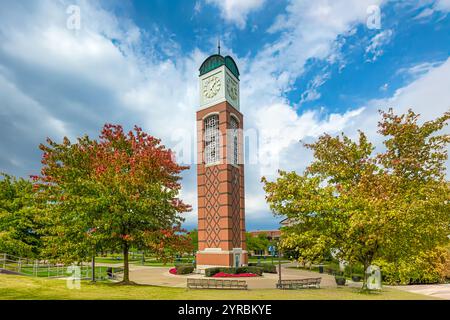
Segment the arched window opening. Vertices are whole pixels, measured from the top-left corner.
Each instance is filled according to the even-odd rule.
[[[233,165],[234,163],[236,166],[239,162],[238,155],[238,121],[233,117],[231,117],[230,126],[231,132],[232,152],[231,156],[232,158],[231,160]]]
[[[219,141],[219,119],[218,115],[211,115],[204,120],[205,130],[205,163],[208,164],[214,163],[219,161],[219,152],[220,148]]]

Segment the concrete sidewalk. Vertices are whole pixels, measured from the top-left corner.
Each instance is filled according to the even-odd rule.
[[[396,289],[420,294],[427,295],[438,298],[450,300],[450,284],[431,284],[429,285],[415,285],[401,286],[397,286],[391,287]]]
[[[204,275],[197,274],[185,275],[173,275],[169,273],[169,267],[157,267],[135,266],[130,265],[130,280],[140,284],[144,284],[161,286],[180,287],[186,287],[186,279],[191,278],[205,278]],[[291,279],[314,278],[322,277],[321,287],[336,287],[336,285],[334,277],[326,274],[320,274],[299,269],[293,269],[282,267],[282,279]],[[225,278],[228,279],[235,279],[244,280],[247,282],[249,289],[275,289],[278,278],[278,274],[270,274],[266,273],[260,277],[238,278]]]

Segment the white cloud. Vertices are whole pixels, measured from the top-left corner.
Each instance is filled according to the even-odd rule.
[[[119,18],[90,2],[81,1],[82,29],[76,32],[66,29],[65,5],[52,1],[35,2],[26,12],[15,2],[8,2],[0,13],[0,117],[0,128],[3,138],[0,146],[0,170],[29,175],[29,169],[39,166],[39,152],[36,147],[47,135],[57,139],[64,135],[75,137],[86,133],[94,137],[105,122],[121,123],[129,129],[136,123],[171,147],[178,143],[175,129],[195,135],[195,113],[198,102],[198,67],[207,55],[199,50],[181,54],[176,43],[167,39],[160,30],[149,35],[131,22]],[[344,131],[354,135],[357,128],[375,128],[378,119],[376,109],[386,106],[413,106],[429,117],[442,111],[446,101],[450,101],[445,85],[449,83],[449,63],[419,67],[415,83],[398,91],[392,99],[372,101],[364,106],[356,106],[350,111],[330,115],[322,110],[297,112],[284,97],[285,92],[291,89],[294,81],[302,74],[305,63],[310,58],[323,59],[333,63],[339,60],[339,36],[353,33],[357,25],[365,22],[367,6],[381,1],[321,1],[316,2],[302,1],[290,2],[285,15],[280,16],[269,31],[279,33],[279,38],[265,47],[254,57],[239,57],[226,48],[236,59],[241,71],[241,105],[245,120],[245,127],[260,130],[262,137],[261,153],[275,153],[280,158],[279,167],[264,172],[272,176],[278,168],[302,171],[311,158],[311,154],[302,148],[298,140],[317,136],[323,132],[336,133]],[[260,182],[261,165],[247,165],[246,172],[247,223],[270,218]],[[196,174],[194,165],[184,176],[182,197],[194,206],[194,211],[186,215],[188,224],[194,225],[196,220]],[[244,23],[248,13],[262,6],[262,1],[249,2],[220,1],[222,8],[236,8],[236,18],[227,18],[237,24]],[[310,86],[312,99],[326,77],[312,82]],[[163,50],[170,58],[161,55],[158,50]],[[412,68],[404,73],[415,73]]]
[[[120,123],[129,128],[136,123],[149,132],[163,139],[164,143],[172,147],[179,142],[173,136],[174,128],[195,134],[195,109],[198,104],[197,69],[206,55],[196,49],[190,54],[177,54],[177,50],[171,50],[172,59],[161,58],[155,45],[168,42],[158,32],[149,37],[131,22],[119,20],[110,13],[90,2],[81,2],[82,29],[76,32],[66,29],[66,6],[50,1],[44,1],[37,4],[27,13],[20,9],[20,5],[9,3],[9,9],[1,12],[0,39],[0,74],[5,82],[3,94],[13,100],[22,95],[41,109],[35,116],[20,120],[20,125],[28,130],[29,134],[16,142],[20,149],[18,158],[10,154],[8,164],[2,162],[2,169],[12,172],[29,173],[30,164],[12,160],[23,158],[35,159],[34,169],[38,164],[38,151],[33,157],[25,156],[28,151],[23,148],[27,140],[31,146],[35,146],[49,136],[59,139],[63,134],[73,138],[86,133],[94,137],[104,122]],[[279,48],[290,60],[302,47],[292,47],[283,36],[280,41],[272,45],[254,59],[236,57],[242,72],[242,104],[246,127],[265,131],[264,139],[270,142],[261,151],[272,149],[284,153],[306,135],[317,135],[320,130],[340,130],[355,114],[333,115],[328,117],[317,112],[311,112],[298,116],[282,97],[282,92],[299,73],[298,69],[286,68],[285,61],[274,56]],[[260,183],[261,169],[257,166],[249,166],[246,175],[249,218],[258,214],[266,207]],[[323,37],[318,32],[314,36],[305,34],[308,44],[316,47],[302,58],[303,63],[321,48],[328,48],[319,57],[326,57],[339,31]],[[196,194],[195,169],[185,173],[183,196],[194,205],[194,212],[188,215],[190,223],[195,215]],[[24,102],[14,103],[15,113],[8,111],[4,118],[13,123],[15,114],[31,114],[30,109]],[[284,138],[276,144],[278,133]],[[11,144],[5,142],[2,147],[9,149]],[[12,132],[21,132],[13,127]],[[40,110],[35,106],[31,110]]]
[[[393,35],[393,31],[389,29],[388,29],[379,33],[372,38],[369,45],[368,45],[366,49],[366,53],[367,61],[371,62],[375,62],[384,52],[384,51],[383,47],[387,45],[391,40]]]
[[[339,1],[323,0],[313,1],[304,1],[289,1],[285,14],[279,15],[273,25],[269,28],[268,32],[279,34],[279,38],[274,42],[269,44],[258,53],[246,72],[246,73],[260,80],[249,84],[249,90],[256,96],[268,98],[266,95],[277,96],[291,89],[293,83],[304,71],[305,63],[311,58],[327,61],[331,63],[338,62],[343,65],[340,54],[341,44],[338,37],[352,34],[358,24],[365,23],[367,18],[367,7],[374,4],[381,5],[382,0],[353,0]]]
[[[417,20],[426,19],[432,16],[434,13],[439,12],[443,14],[443,19],[450,11],[450,0],[422,0],[420,1],[410,1],[405,3],[408,4],[412,4],[416,6],[416,8],[422,8],[421,12],[415,17],[413,18]]]
[[[220,8],[222,18],[230,22],[235,24],[238,28],[242,29],[246,26],[246,22],[248,14],[261,8],[264,4],[266,0],[206,0],[206,3],[212,4]]]
[[[372,105],[380,104],[386,106],[392,106],[397,112],[406,112],[409,107],[415,111],[422,114],[424,120],[428,120],[435,118],[445,112],[450,110],[450,90],[448,90],[450,82],[450,57],[445,62],[438,65],[434,63],[429,63],[426,65],[434,66],[411,83],[403,88],[397,90],[391,98],[383,100],[376,100],[371,102]],[[418,66],[414,66],[410,68],[415,71]]]
[[[197,14],[201,12],[202,6],[202,2],[201,4],[200,0],[197,0],[194,6],[194,13]]]
[[[320,74],[315,77],[309,82],[306,90],[302,93],[301,98],[300,105],[306,102],[308,102],[316,100],[320,98],[322,94],[317,90],[330,78],[331,74],[330,72],[326,72],[322,74]]]
[[[450,0],[437,0],[434,6],[435,9],[441,11],[445,12],[449,12],[450,10]]]
[[[203,53],[195,51],[188,55],[179,55],[174,59],[160,59],[153,44],[160,43],[158,33],[148,40],[133,23],[117,20],[114,16],[89,2],[81,2],[82,30],[74,31],[66,29],[66,7],[62,2],[42,1],[24,11],[19,3],[9,2],[0,13],[0,95],[2,103],[0,110],[0,129],[4,138],[1,143],[0,170],[22,175],[34,174],[38,170],[40,153],[37,147],[48,136],[58,140],[66,135],[73,139],[86,133],[94,138],[105,122],[119,123],[130,130],[135,123],[151,134],[163,139],[163,143],[171,147],[178,142],[171,138],[174,128],[181,128],[188,132],[195,132],[195,107],[198,103],[197,69],[204,57]],[[188,172],[185,176],[186,192],[195,189],[194,173]]]
[[[446,61],[435,61],[431,62],[425,62],[406,68],[400,68],[395,74],[400,75],[404,74],[414,79],[418,77],[428,73],[431,70],[442,64],[442,63]]]
[[[317,137],[324,132],[337,133],[344,129],[348,124],[364,110],[362,109],[352,110],[342,114],[331,114],[324,117],[320,113],[320,111],[308,111],[298,115],[294,109],[288,104],[274,104],[260,108],[260,112],[256,116],[257,125],[261,132],[261,139],[265,142],[262,146],[261,153],[270,152],[278,156],[291,145],[306,137]]]
[[[399,89],[390,97],[383,99],[377,99],[366,102],[364,112],[354,119],[356,125],[349,126],[343,130],[350,135],[356,136],[357,129],[361,129],[368,134],[370,140],[374,141],[379,150],[382,148],[381,137],[377,132],[377,123],[380,118],[378,112],[379,109],[386,110],[392,107],[397,114],[404,113],[411,108],[415,112],[421,114],[421,121],[426,121],[437,118],[447,111],[450,111],[450,92],[448,89],[450,81],[450,57],[444,63],[429,69],[427,73],[423,74],[407,85]],[[442,133],[450,133],[450,129],[448,126],[443,129]],[[450,161],[447,161],[447,174],[450,174]],[[414,65],[411,69],[415,69]]]
[[[416,20],[424,19],[429,17],[432,16],[435,11],[436,10],[434,10],[430,8],[426,8],[423,10],[416,16],[413,18]]]

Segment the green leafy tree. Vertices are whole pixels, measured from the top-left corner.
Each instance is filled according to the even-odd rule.
[[[196,229],[192,229],[194,230],[189,231],[189,236],[191,240],[191,245],[193,249],[193,253],[195,254],[195,253],[198,249],[198,230]]]
[[[254,237],[251,233],[247,232],[246,235],[247,246],[248,250],[255,252],[260,251],[264,251],[268,250],[269,245],[271,245],[271,241],[268,239],[267,234],[263,233],[260,233]]]
[[[174,160],[172,152],[164,147],[159,140],[145,133],[138,126],[126,134],[120,125],[105,125],[98,141],[90,139],[86,136],[78,139],[77,143],[72,144],[66,137],[61,145],[49,139],[46,144],[40,146],[43,153],[41,176],[35,178],[40,196],[46,201],[48,209],[46,234],[46,252],[66,261],[78,261],[93,254],[97,245],[121,249],[124,257],[124,283],[129,283],[129,271],[128,254],[131,247],[155,249],[157,255],[162,253],[152,241],[160,241],[159,233],[168,236],[179,236],[173,230],[178,227],[183,220],[180,214],[191,209],[177,197],[181,187],[179,173],[188,167],[179,166]],[[166,245],[179,245],[178,241],[169,241],[164,237]]]
[[[18,179],[6,174],[0,174],[0,252],[23,257],[33,258],[39,255],[41,243],[40,237],[37,231],[39,224],[36,219],[38,211],[35,205],[35,196],[31,182],[22,178]]]
[[[101,186],[95,181],[93,156],[95,151],[96,142],[85,136],[76,140],[78,142],[73,144],[65,137],[61,145],[47,138],[47,145],[41,144],[39,148],[43,151],[41,176],[32,176],[37,194],[45,214],[41,216],[42,226],[41,232],[44,246],[42,252],[46,259],[57,262],[78,263],[88,260],[95,252],[96,244],[111,247],[110,236],[104,232],[96,232],[104,223],[102,218],[107,209],[107,204],[102,196]]]
[[[182,229],[178,226],[171,229],[167,229],[152,231],[146,231],[145,240],[146,247],[150,249],[153,253],[157,255],[160,260],[165,264],[170,261],[173,261],[176,255],[181,255],[188,252],[189,253],[193,251],[192,239],[190,235],[186,233],[186,230]]]
[[[280,171],[280,177],[273,183],[262,177],[268,201],[275,214],[286,215],[299,223],[285,229],[282,247],[298,252],[300,259],[311,261],[321,261],[331,247],[338,259],[361,263],[365,269],[377,258],[385,258],[391,261],[412,256],[418,252],[432,249],[441,244],[449,243],[447,236],[450,232],[449,186],[445,179],[446,147],[450,140],[449,135],[438,135],[438,131],[442,129],[450,117],[450,113],[421,125],[417,122],[420,117],[410,110],[407,114],[397,116],[391,111],[381,112],[382,118],[379,124],[379,131],[385,138],[386,152],[373,154],[374,148],[364,133],[360,132],[358,141],[354,142],[345,135],[335,137],[325,134],[314,143],[304,145],[314,152],[314,160],[302,175],[292,172]]]

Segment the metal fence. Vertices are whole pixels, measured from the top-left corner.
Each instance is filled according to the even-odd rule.
[[[53,264],[46,261],[29,259],[3,253],[4,254],[0,254],[0,268],[3,272],[36,277],[55,278],[61,278],[71,276],[73,272],[73,268],[70,266],[62,264]],[[95,276],[96,280],[117,279],[123,271],[123,268],[115,268],[104,266],[97,266],[95,269]],[[79,265],[80,275],[80,279],[92,279],[92,267],[88,265]]]

